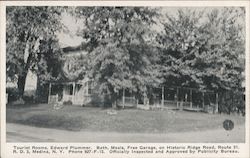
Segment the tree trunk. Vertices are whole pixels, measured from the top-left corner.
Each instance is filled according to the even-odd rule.
[[[112,108],[116,109],[117,107],[117,100],[116,93],[115,93],[111,94],[111,96]]]
[[[23,72],[21,76],[20,74],[18,77],[18,80],[17,84],[19,93],[19,98],[23,98],[24,93],[25,85],[27,74],[27,72]]]
[[[41,80],[39,75],[37,75],[37,79],[36,90],[35,101],[38,103],[43,103],[47,102],[48,98],[49,88],[48,90],[49,85],[47,84],[43,84],[42,85]]]
[[[17,84],[19,92],[19,98],[23,98],[24,92],[25,87],[26,79],[30,65],[31,64],[32,56],[30,52],[27,58],[28,59],[24,59],[25,64],[23,68],[23,72],[18,76],[18,80]],[[31,51],[26,49],[30,49],[29,45],[28,47],[28,44],[26,44],[26,47],[24,51],[25,51],[24,54],[26,54],[26,51],[29,51],[27,52]],[[28,41],[26,42],[28,43]]]
[[[110,85],[109,88],[110,94],[110,98],[112,106],[112,108],[115,108],[113,109],[117,108],[117,95],[114,89],[115,88]]]

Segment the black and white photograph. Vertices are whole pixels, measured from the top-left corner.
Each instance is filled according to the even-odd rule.
[[[5,60],[5,92],[5,103],[1,102],[6,110],[6,143],[48,142],[67,143],[246,143],[246,121],[246,7],[240,6],[125,6],[116,5],[90,6],[73,6],[37,5],[17,6],[5,6],[6,21]]]

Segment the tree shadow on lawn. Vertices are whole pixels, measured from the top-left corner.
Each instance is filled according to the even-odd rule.
[[[6,112],[6,121],[10,123],[15,123],[39,127],[51,128],[67,130],[74,131],[79,131],[82,127],[82,118],[78,116],[74,117],[71,117],[64,113],[60,113],[60,111],[57,111],[53,109],[53,105],[45,104],[24,104],[22,105],[7,105]]]
[[[39,127],[51,128],[75,131],[92,131],[96,132],[100,131],[102,132],[139,133],[161,133],[176,132],[195,131],[222,128],[222,124],[225,119],[231,119],[237,124],[243,124],[245,119],[244,117],[227,115],[211,114],[196,112],[179,111],[157,110],[148,111],[136,109],[129,109],[117,110],[117,114],[113,115],[108,114],[109,109],[105,108],[72,106],[64,106],[62,109],[54,110],[52,105],[44,104],[37,105],[27,105],[23,107],[19,105],[7,107],[7,122],[27,125]]]
[[[74,131],[79,131],[81,130],[83,126],[82,122],[82,118],[78,116],[79,117],[70,117],[66,115],[57,115],[49,113],[45,114],[37,114],[29,115],[25,116],[20,114],[19,115],[11,116],[7,115],[7,122],[12,123],[16,123],[26,125],[34,126],[38,127],[51,128],[67,130]]]

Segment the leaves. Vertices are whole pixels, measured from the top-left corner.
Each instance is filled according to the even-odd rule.
[[[244,17],[244,13],[238,8],[220,8],[205,12],[206,11],[197,12],[189,10],[179,10],[176,16],[165,15],[167,20],[162,22],[164,26],[163,34],[161,34],[156,38],[162,47],[161,61],[160,66],[163,78],[165,78],[165,84],[170,85],[182,85],[193,86],[198,88],[215,89],[213,90],[236,88],[241,88],[240,84],[242,80],[238,80],[244,69],[239,63],[243,63],[240,54],[244,54],[244,37],[242,36],[244,28],[240,18]],[[168,82],[174,78],[180,82]]]
[[[162,84],[169,86],[186,86],[204,89],[220,90],[227,89],[240,89],[244,77],[245,29],[244,24],[245,12],[244,8],[233,8],[233,7],[198,10],[187,8],[182,8],[177,11],[175,15],[171,15],[167,12],[163,11],[159,8],[147,7],[122,7],[110,6],[108,7],[69,7],[71,14],[79,18],[84,24],[78,32],[79,36],[83,37],[86,42],[86,50],[88,53],[85,58],[75,58],[61,59],[61,54],[56,35],[56,32],[65,28],[60,19],[65,7],[7,7],[6,37],[7,55],[7,76],[12,79],[25,75],[29,69],[35,72],[44,80],[56,79],[59,75],[59,69],[55,69],[64,62],[63,66],[72,65],[64,75],[73,80],[80,78],[86,75],[96,80],[100,86],[103,92],[107,91],[116,96],[119,91],[124,88],[129,89],[136,93],[142,93],[151,87],[156,87]],[[158,15],[162,16],[161,21]]]
[[[50,79],[54,70],[52,70],[58,62],[58,56],[60,53],[60,51],[56,34],[59,31],[63,28],[63,26],[60,21],[61,13],[64,9],[63,7],[51,7],[45,6],[41,7],[27,6],[8,6],[6,9],[6,50],[7,54],[6,61],[6,72],[8,80],[18,79],[18,86],[20,93],[23,93],[26,77],[29,70],[33,71],[38,75],[39,81],[41,84],[45,81]]]
[[[85,27],[80,31],[80,35],[88,41],[89,55],[88,53],[89,63],[89,76],[93,77],[101,86],[99,87],[104,87],[104,91],[113,92],[112,95],[122,89],[127,88],[135,92],[139,92],[145,89],[145,87],[151,82],[152,72],[151,74],[154,52],[152,52],[153,48],[147,40],[151,31],[150,27],[154,22],[153,18],[157,15],[153,8],[141,7],[77,7],[76,10],[78,17],[85,19]]]

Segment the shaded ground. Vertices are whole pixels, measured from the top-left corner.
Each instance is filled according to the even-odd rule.
[[[9,123],[7,125],[7,141],[10,142],[73,142],[71,143],[78,142],[104,142],[129,143],[127,142],[134,143],[143,143],[147,142],[158,143],[211,143],[239,143],[239,142],[243,143],[245,139],[245,130],[243,125],[237,126],[231,131],[227,131],[222,128],[204,131],[194,131],[186,132],[166,133],[157,134],[141,133],[128,133],[106,132],[91,132],[79,131],[77,132],[61,130],[44,128],[33,127]]]
[[[245,124],[245,117],[233,115],[221,115],[217,114],[215,115],[197,112],[175,111],[164,110],[164,111],[157,110],[153,111],[148,111],[133,109],[118,110],[116,115],[109,115],[108,112],[110,109],[93,108],[74,106],[66,106],[58,110],[53,109],[52,105],[44,104],[39,104],[37,105],[27,105],[7,106],[7,123],[14,123],[39,127],[69,130],[73,131],[96,132],[106,133],[104,132],[121,133],[166,133],[202,131],[217,129],[221,129],[224,120],[229,119],[233,121],[236,126]]]

